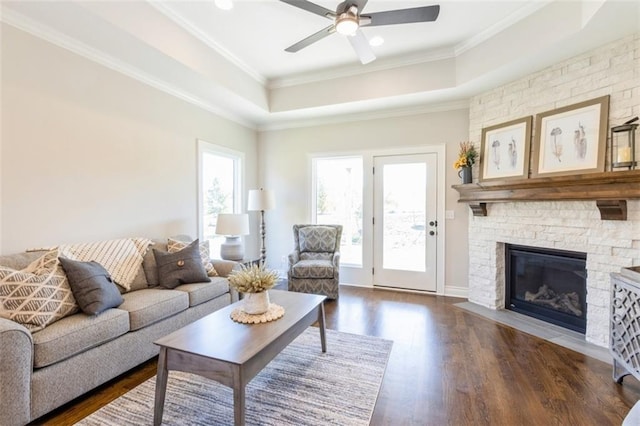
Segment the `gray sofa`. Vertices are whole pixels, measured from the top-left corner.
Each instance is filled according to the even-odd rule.
[[[237,300],[237,293],[230,288],[226,278],[237,262],[213,260],[214,267],[220,276],[212,278],[211,282],[182,285],[173,290],[154,288],[157,283],[157,271],[152,251],[149,249],[130,292],[123,294],[124,302],[118,308],[110,309],[96,316],[77,313],[59,320],[39,331],[32,333],[22,325],[0,317],[0,426],[23,425],[34,420],[157,355],[159,350],[153,343],[157,339]],[[43,254],[36,252],[0,256],[0,264],[16,269],[22,269]],[[165,248],[158,243],[153,248]]]

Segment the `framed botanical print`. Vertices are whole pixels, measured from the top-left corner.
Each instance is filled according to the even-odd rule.
[[[609,103],[609,95],[590,100],[538,114],[536,116],[536,128],[534,145],[532,174],[536,177],[604,172],[605,166],[605,156],[607,140]]]
[[[528,176],[532,117],[528,116],[482,129],[482,138],[480,158],[480,181],[516,179],[526,179]]]

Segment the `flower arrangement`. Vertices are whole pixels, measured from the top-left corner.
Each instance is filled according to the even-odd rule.
[[[460,170],[464,167],[471,167],[475,162],[478,154],[473,144],[470,141],[460,142],[460,148],[458,158],[453,166],[456,170]]]
[[[272,288],[278,282],[279,276],[277,271],[269,270],[261,265],[251,264],[253,265],[247,266],[242,265],[240,269],[232,271],[229,276],[228,280],[231,286],[241,293],[260,293]]]

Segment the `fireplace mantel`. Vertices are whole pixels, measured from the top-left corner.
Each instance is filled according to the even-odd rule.
[[[459,202],[467,203],[473,212],[474,216],[487,216],[486,204],[498,202],[533,201],[557,201],[590,200],[596,201],[602,220],[627,220],[626,199],[640,199],[640,170],[625,171],[596,173],[528,179],[493,181],[451,186],[460,193]]]

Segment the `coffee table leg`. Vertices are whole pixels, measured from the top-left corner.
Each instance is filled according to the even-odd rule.
[[[324,303],[320,303],[318,313],[318,321],[319,325],[321,342],[322,352],[325,353],[326,351],[326,343],[325,322],[325,318]]]
[[[167,348],[163,347],[160,350],[156,380],[154,414],[154,426],[158,426],[162,423],[163,409],[164,405],[168,373],[166,362],[166,356]]]
[[[234,386],[234,422],[235,426],[245,426],[245,387],[242,383],[238,386]]]

